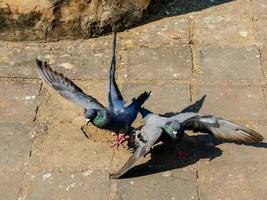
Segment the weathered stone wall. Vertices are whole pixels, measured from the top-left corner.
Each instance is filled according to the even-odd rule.
[[[0,0],[0,40],[35,40],[69,38],[84,38],[95,37],[109,32],[113,30],[122,30],[132,26],[136,23],[141,20],[144,12],[150,4],[151,0],[133,0],[129,1],[123,0],[37,0],[29,0],[25,1],[17,0]]]

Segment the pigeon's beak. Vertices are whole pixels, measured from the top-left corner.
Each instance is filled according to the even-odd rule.
[[[86,119],[86,123],[87,121],[86,125],[88,125],[90,123],[90,119]]]
[[[175,139],[177,135],[178,132],[177,131],[173,131],[171,135],[172,139]]]

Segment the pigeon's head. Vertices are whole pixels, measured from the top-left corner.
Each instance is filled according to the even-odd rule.
[[[89,123],[90,122],[94,120],[97,115],[97,110],[93,109],[90,109],[86,110],[84,114],[87,122]]]
[[[97,126],[98,127],[105,127],[111,120],[111,116],[109,112],[106,111],[108,110],[99,110],[97,113],[97,114],[93,121],[93,124]]]
[[[165,132],[169,134],[173,140],[174,139],[178,136],[178,135],[182,133],[183,129],[182,131],[182,124],[176,120],[172,120],[174,121],[170,121],[165,124],[163,128]]]

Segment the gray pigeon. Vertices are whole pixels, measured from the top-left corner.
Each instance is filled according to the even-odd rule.
[[[225,141],[241,143],[248,143],[259,142],[263,140],[263,136],[255,131],[226,120],[222,118],[211,115],[199,114],[200,113],[190,112],[180,113],[170,117],[164,117],[157,114],[153,113],[143,107],[140,111],[142,115],[145,125],[138,128],[133,131],[130,137],[128,147],[135,149],[133,154],[122,168],[118,172],[111,174],[111,178],[119,178],[129,170],[135,163],[139,158],[149,152],[151,147],[159,140],[162,135],[167,136],[174,142],[179,142],[184,135],[184,131],[187,130],[199,131],[210,134],[219,139]],[[184,156],[182,153],[180,156]]]
[[[115,80],[115,74],[116,60],[115,56],[116,40],[116,33],[114,33],[113,41],[112,58],[109,75],[108,96],[108,107],[104,106],[91,96],[86,94],[77,86],[71,81],[58,72],[52,70],[49,66],[47,62],[43,62],[37,59],[36,58],[37,67],[37,71],[40,76],[42,80],[55,89],[61,95],[66,99],[83,107],[84,109],[84,115],[88,123],[90,122],[94,125],[99,128],[106,129],[113,131],[118,134],[117,138],[113,146],[119,147],[119,146],[126,138],[125,134],[131,133],[131,125],[136,118],[139,110],[144,102],[147,100],[150,95],[150,92],[146,92],[142,93],[139,97],[133,98],[131,103],[127,106],[119,90]],[[125,133],[121,135],[118,133]]]

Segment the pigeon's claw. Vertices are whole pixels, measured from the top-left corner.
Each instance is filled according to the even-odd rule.
[[[121,145],[124,149],[125,147],[123,144],[123,142],[127,141],[129,138],[130,137],[124,134],[119,134],[115,140],[114,141],[113,146],[112,144],[111,148],[117,147],[116,148],[119,152],[119,148]]]
[[[185,160],[189,157],[188,153],[184,152],[180,150],[177,150],[176,155],[177,158],[181,160]]]

